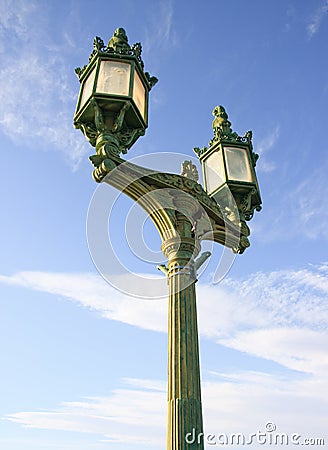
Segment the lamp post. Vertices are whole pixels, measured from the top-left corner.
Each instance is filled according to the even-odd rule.
[[[138,203],[148,214],[157,228],[162,241],[161,248],[168,261],[166,265],[157,266],[166,274],[169,292],[168,301],[168,403],[167,450],[204,449],[202,437],[203,430],[195,284],[197,280],[197,270],[210,255],[207,251],[199,255],[202,240],[210,240],[230,248],[234,253],[242,253],[249,245],[249,230],[246,221],[251,219],[255,210],[261,210],[261,201],[255,170],[257,155],[253,152],[251,131],[242,136],[232,131],[226,112],[222,106],[215,107],[213,126],[214,136],[207,147],[194,149],[202,165],[206,190],[198,183],[198,171],[191,161],[183,162],[181,175],[154,171],[128,162],[121,158],[139,137],[144,134],[148,124],[148,94],[158,80],[144,71],[140,43],[129,46],[125,30],[118,28],[106,47],[100,38],[96,37],[88,65],[76,70],[81,86],[73,124],[82,131],[97,152],[89,158],[94,166],[93,177],[96,182],[106,182],[123,192]],[[191,433],[196,437],[192,441],[186,438]]]

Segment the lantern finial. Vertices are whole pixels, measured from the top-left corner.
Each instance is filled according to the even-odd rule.
[[[125,54],[129,52],[131,50],[125,30],[122,28],[117,28],[114,32],[114,33],[110,40],[109,40],[107,48],[110,50],[114,51],[116,53],[121,53]]]
[[[212,127],[214,131],[219,130],[224,133],[228,134],[232,133],[231,124],[231,123],[228,119],[228,115],[225,110],[224,106],[219,105],[213,109],[212,114],[214,117],[214,119],[212,123]]]

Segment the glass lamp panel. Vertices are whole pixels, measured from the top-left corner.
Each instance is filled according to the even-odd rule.
[[[129,94],[130,77],[131,67],[129,63],[117,61],[107,61],[103,60],[100,64],[100,67],[98,76],[96,92],[99,93],[111,94],[123,96],[128,96]]]
[[[220,151],[216,151],[206,158],[204,162],[205,177],[206,189],[209,194],[210,194],[222,185],[225,181],[224,169],[223,165],[222,154],[221,149]]]
[[[79,107],[79,109],[81,109],[91,95],[92,93],[94,83],[95,75],[95,69],[94,67],[88,76],[84,81],[82,87],[82,92],[81,99]]]
[[[134,72],[133,97],[133,99],[136,105],[144,120],[145,120],[145,115],[146,95],[146,91],[144,86],[136,70]]]
[[[252,173],[248,157],[247,150],[243,148],[229,147],[224,147],[225,155],[225,159],[228,179],[232,181],[249,182],[253,181]]]

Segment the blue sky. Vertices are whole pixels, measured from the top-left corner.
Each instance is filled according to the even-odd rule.
[[[213,256],[197,283],[205,430],[209,433],[254,433],[273,421],[279,433],[298,433],[304,438],[327,438],[328,385],[327,322],[328,266],[327,141],[328,65],[327,61],[328,21],[328,0],[264,0],[145,1],[70,1],[0,0],[0,94],[1,194],[0,353],[0,447],[7,450],[64,450],[165,448],[167,355],[166,299],[146,300],[125,295],[105,282],[93,264],[88,248],[86,225],[91,198],[111,204],[118,194],[107,185],[97,186],[91,178],[92,167],[87,159],[93,150],[72,123],[79,84],[73,69],[86,63],[96,34],[106,42],[119,25],[126,29],[130,44],[141,41],[146,70],[160,79],[150,94],[149,128],[128,153],[128,159],[137,158],[146,165],[163,164],[153,153],[164,153],[168,169],[179,173],[182,160],[194,158],[193,147],[206,145],[211,138],[212,109],[219,104],[225,105],[234,129],[241,134],[252,128],[255,150],[259,154],[258,173],[264,208],[251,222],[251,247],[234,261],[228,274],[218,285],[212,281],[223,248],[213,247]],[[111,214],[111,239],[128,270],[134,270],[142,287],[155,277],[156,286],[163,286],[155,268],[160,243],[150,223],[126,236],[126,216],[142,222],[130,201],[119,198]],[[150,248],[153,260],[147,262],[133,254],[125,239],[133,243],[142,238]]]

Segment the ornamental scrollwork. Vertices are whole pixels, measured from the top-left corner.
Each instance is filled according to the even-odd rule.
[[[184,176],[179,175],[175,174],[163,173],[155,173],[151,175],[151,179],[152,178],[168,185],[175,188],[180,189],[187,193],[196,199],[200,204],[204,205],[214,212],[217,215],[221,217],[223,213],[228,220],[229,220],[228,216],[222,211],[216,201],[208,195],[200,184],[193,180]]]
[[[181,175],[186,177],[196,182],[198,181],[199,177],[198,171],[196,165],[193,164],[191,160],[187,160],[183,162],[181,166]]]
[[[142,196],[146,189],[157,205],[162,205],[170,219],[171,224],[177,223],[176,213],[184,210],[180,207],[186,201],[185,197],[176,196],[175,190],[187,192],[194,200],[194,210],[188,209],[191,215],[189,220],[193,220],[192,235],[195,240],[192,246],[204,239],[208,239],[222,243],[224,239],[223,235],[229,234],[229,246],[235,253],[241,253],[250,245],[248,238],[250,231],[243,218],[232,221],[212,198],[208,196],[199,183],[187,177],[170,173],[155,173],[144,168],[130,164],[113,153],[113,149],[107,148],[108,142],[97,150],[97,154],[89,157],[94,166],[93,177],[95,181],[100,182],[114,169],[118,168],[123,174],[117,173],[112,180],[115,185],[122,176],[125,181],[131,178],[131,192],[138,192],[140,182]],[[172,236],[171,245],[177,245]],[[165,239],[167,246],[169,237]],[[154,198],[150,192],[154,191]]]
[[[238,207],[239,210],[241,214],[242,214],[246,221],[250,221],[253,217],[255,209],[257,211],[261,211],[262,207],[259,205],[252,205],[252,196],[257,193],[257,190],[254,188],[246,194],[240,201]]]
[[[148,73],[150,72],[145,72],[145,75],[148,81],[150,88],[154,87],[157,82],[158,82],[158,78],[154,76],[152,76]]]
[[[75,127],[81,130],[92,146],[96,147],[96,154],[89,157],[89,159],[97,170],[97,181],[100,181],[108,173],[107,168],[108,165],[102,165],[103,161],[109,160],[114,156],[119,156],[120,153],[126,154],[128,149],[137,138],[145,133],[145,129],[131,129],[124,126],[124,117],[126,112],[130,106],[129,101],[125,102],[123,106],[117,115],[113,125],[110,130],[107,129],[102,110],[96,100],[92,99],[90,103],[92,105],[94,112],[94,122],[82,123],[76,122]]]
[[[80,123],[78,122],[74,124],[76,129],[80,129],[86,138],[92,146],[96,146],[96,141],[98,134],[95,124],[91,122],[85,123]]]
[[[75,72],[79,79],[81,79],[82,75],[83,74],[87,67],[87,65],[85,65],[81,68],[79,67],[75,68]]]
[[[136,129],[122,128],[118,133],[118,137],[120,144],[120,151],[124,154],[128,153],[127,152],[128,147],[129,148],[131,143],[135,141],[137,138],[142,136],[145,134],[145,130],[141,128],[140,129]]]
[[[209,148],[205,146],[201,148],[198,147],[194,147],[193,150],[196,154],[199,157],[205,153],[208,149]]]
[[[89,64],[96,55],[107,54],[115,56],[133,56],[138,62],[142,70],[144,69],[144,63],[141,56],[142,52],[142,46],[140,42],[133,44],[131,47],[128,42],[128,38],[124,29],[122,28],[117,28],[109,41],[107,46],[105,46],[104,41],[98,36],[95,37],[93,43],[93,50],[89,58]],[[150,89],[158,82],[158,79],[147,72],[144,73]],[[80,80],[85,72],[88,66],[85,65],[81,68],[79,67],[74,70]]]
[[[92,60],[93,56],[104,50],[105,48],[104,42],[100,37],[96,36],[94,39],[93,44],[93,48],[94,48],[92,53],[90,54],[89,58],[89,62]]]

